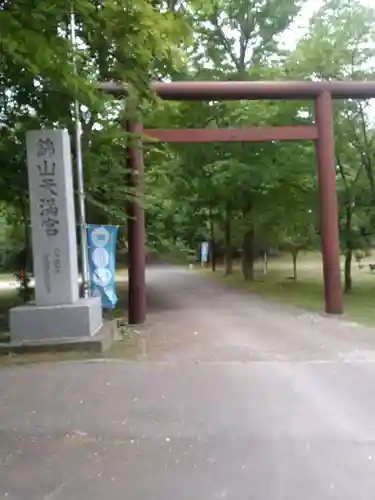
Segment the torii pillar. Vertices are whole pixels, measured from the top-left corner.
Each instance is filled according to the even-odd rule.
[[[316,117],[316,124],[318,131],[318,138],[316,142],[317,158],[317,167],[319,191],[320,224],[322,247],[324,283],[325,303],[325,311],[329,314],[339,314],[343,313],[341,283],[340,256],[339,221],[338,208],[336,189],[336,174],[333,113],[333,102],[331,93],[325,89],[315,99]]]
[[[130,325],[145,323],[146,318],[146,289],[145,268],[146,264],[145,235],[144,181],[144,165],[142,141],[143,128],[138,111],[129,98],[131,109],[129,118],[126,125],[127,131],[132,135],[128,141],[127,152],[128,184],[133,192],[127,207],[128,245],[128,319]]]

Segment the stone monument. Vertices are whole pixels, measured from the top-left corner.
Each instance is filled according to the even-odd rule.
[[[32,239],[33,263],[35,282],[35,303],[13,308],[10,312],[10,333],[12,341],[50,340],[57,339],[86,337],[94,335],[99,331],[102,325],[102,311],[99,297],[92,297],[85,299],[79,298],[76,227],[70,141],[67,130],[38,130],[28,132],[26,138]]]

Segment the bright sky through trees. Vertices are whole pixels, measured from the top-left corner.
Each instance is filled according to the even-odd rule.
[[[305,34],[309,24],[310,19],[314,16],[314,14],[320,7],[324,5],[325,1],[323,0],[308,0],[302,9],[300,14],[295,20],[291,27],[287,32],[287,34],[283,34],[283,40],[285,45],[288,49],[293,50],[298,42]],[[374,5],[374,0],[361,0],[361,3],[370,7]]]

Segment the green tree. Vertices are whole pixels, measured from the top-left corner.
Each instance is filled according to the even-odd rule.
[[[375,37],[373,28],[375,24],[375,9],[363,5],[359,0],[348,0],[344,2],[333,0],[324,4],[311,21],[307,35],[298,45],[288,64],[289,74],[323,80],[336,79],[342,80],[349,79],[361,80],[371,78],[374,73]],[[335,103],[335,117],[337,164],[337,180],[340,208],[341,243],[345,254],[345,291],[349,292],[352,288],[351,265],[354,251],[367,247],[373,230],[373,213],[375,188],[373,168],[374,142],[375,137],[371,117],[368,112],[369,102],[350,101]]]
[[[195,37],[196,43],[192,51],[196,67],[200,70],[202,76],[209,74],[218,78],[230,75],[234,79],[249,79],[249,71],[255,66],[268,66],[271,59],[279,61],[281,53],[278,43],[278,36],[286,30],[297,15],[303,0],[214,0],[210,2],[203,2],[195,14]]]
[[[111,79],[130,83],[142,97],[149,98],[148,83],[150,77],[168,76],[172,70],[185,64],[184,47],[188,41],[189,27],[185,18],[162,5],[153,5],[147,0],[96,1],[78,0],[73,3],[58,1],[52,3],[46,0],[35,2],[23,0],[8,1],[2,0],[0,6],[1,57],[0,62],[0,129],[0,165],[1,171],[0,200],[8,204],[12,213],[15,209],[28,228],[28,204],[25,147],[25,134],[27,130],[43,127],[67,127],[73,137],[73,101],[78,100],[81,105],[82,136],[89,220],[105,223],[123,221],[125,200],[130,194],[124,187],[126,175],[123,151],[125,140],[122,124],[124,120],[123,105],[96,90],[96,81]],[[70,9],[73,5],[75,11],[77,46],[73,47],[70,39]]]

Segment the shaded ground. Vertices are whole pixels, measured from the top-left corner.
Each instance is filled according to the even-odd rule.
[[[190,272],[165,267],[152,269],[149,274],[151,309],[148,324],[137,333],[132,361],[86,361],[12,367],[0,369],[0,498],[15,500],[100,500],[104,498],[136,500],[278,500],[373,499],[375,484],[375,332],[356,325],[269,303],[245,293],[230,290]]]

